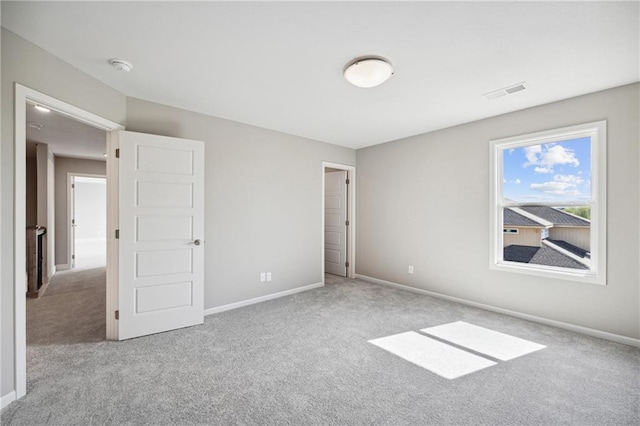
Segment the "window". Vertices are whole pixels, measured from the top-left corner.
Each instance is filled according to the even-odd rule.
[[[602,121],[543,132],[490,141],[491,177],[491,256],[490,267],[494,269],[606,285],[606,122]]]

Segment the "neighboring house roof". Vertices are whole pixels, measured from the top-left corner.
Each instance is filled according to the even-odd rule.
[[[569,252],[581,258],[586,259],[590,259],[590,252],[579,247],[562,240],[547,239],[547,241],[552,243]]]
[[[506,226],[517,226],[540,227],[544,227],[544,225],[519,213],[514,210],[510,208],[506,208],[504,211],[503,224]]]
[[[587,266],[559,252],[548,246],[544,245],[541,247],[515,245],[511,245],[504,248],[503,258],[507,261],[553,266],[585,270],[589,269]]]
[[[528,207],[518,207],[522,210],[550,222],[555,226],[576,226],[589,227],[591,223],[589,220],[573,215],[552,207],[538,206],[532,206]]]

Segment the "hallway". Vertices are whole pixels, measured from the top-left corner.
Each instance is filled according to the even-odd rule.
[[[95,342],[105,340],[105,326],[106,268],[103,268],[61,271],[55,274],[43,296],[37,299],[27,299],[26,307],[27,313],[27,361],[28,369],[37,364],[34,357],[47,356],[47,348],[42,346],[75,343]]]

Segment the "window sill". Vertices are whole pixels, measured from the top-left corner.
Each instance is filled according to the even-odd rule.
[[[564,268],[559,268],[550,266],[523,264],[515,262],[502,261],[497,263],[491,262],[490,269],[495,270],[543,277],[599,285],[606,285],[606,281],[605,277],[592,271],[575,270]]]

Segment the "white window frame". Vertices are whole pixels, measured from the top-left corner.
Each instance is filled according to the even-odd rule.
[[[606,181],[607,125],[606,121],[598,121],[578,125],[490,141],[490,269],[602,285],[606,285],[606,242],[607,238],[606,233]],[[586,203],[562,203],[562,205],[589,205],[591,209],[591,225],[590,229],[591,247],[591,267],[588,271],[558,267],[505,261],[503,257],[503,208],[520,206],[524,203],[503,201],[503,152],[508,149],[575,139],[582,137],[591,137],[591,201]],[[545,202],[541,203],[526,203],[526,205],[549,206],[557,206],[558,202]]]

